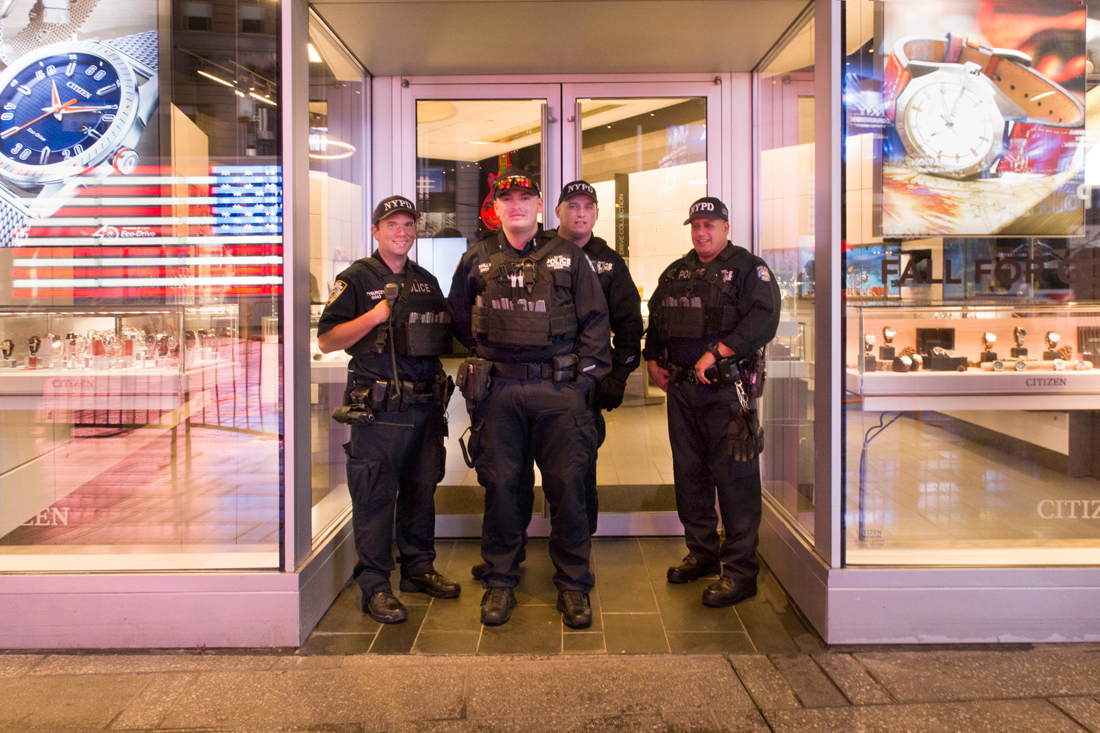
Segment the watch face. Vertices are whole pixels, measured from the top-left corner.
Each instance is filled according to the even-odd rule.
[[[959,66],[959,73],[942,70],[911,80],[897,101],[896,126],[914,167],[938,175],[963,178],[978,174],[987,169],[1001,153],[1005,121],[996,104],[991,82],[984,76],[967,73]]]
[[[24,57],[0,73],[0,175],[20,185],[42,184],[61,180],[100,164],[115,150],[136,119],[138,78],[118,52],[98,43],[86,42],[52,44]]]

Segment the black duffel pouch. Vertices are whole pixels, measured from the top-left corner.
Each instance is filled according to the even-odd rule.
[[[552,357],[551,361],[552,373],[552,381],[557,382],[570,382],[575,381],[578,370],[578,358],[575,353],[571,353]]]
[[[704,371],[704,375],[713,385],[720,386],[731,386],[741,375],[737,365],[733,358],[721,358]]]
[[[469,357],[460,364],[456,383],[466,401],[477,402],[483,399],[488,393],[490,382],[490,374],[492,367],[491,361],[477,357]]]

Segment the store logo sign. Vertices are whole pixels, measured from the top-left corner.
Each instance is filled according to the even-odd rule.
[[[1047,499],[1039,502],[1037,507],[1038,515],[1043,519],[1095,519],[1100,520],[1100,500],[1053,500]]]

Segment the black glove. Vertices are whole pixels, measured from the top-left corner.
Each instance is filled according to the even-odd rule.
[[[597,404],[602,410],[610,411],[622,405],[626,386],[625,382],[613,377],[608,376],[598,384],[598,391]]]
[[[736,461],[743,462],[755,459],[763,449],[763,430],[759,422],[756,409],[737,407],[734,411],[728,437],[730,454]]]

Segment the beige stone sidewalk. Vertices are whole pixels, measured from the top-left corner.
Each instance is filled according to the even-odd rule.
[[[803,654],[576,657],[432,656],[299,656],[292,650],[265,652],[162,652],[63,654],[0,653],[0,731],[348,731],[546,732],[663,731],[679,733],[713,731],[921,731],[1086,731],[1100,732],[1100,645],[999,649],[911,649],[831,650]]]

